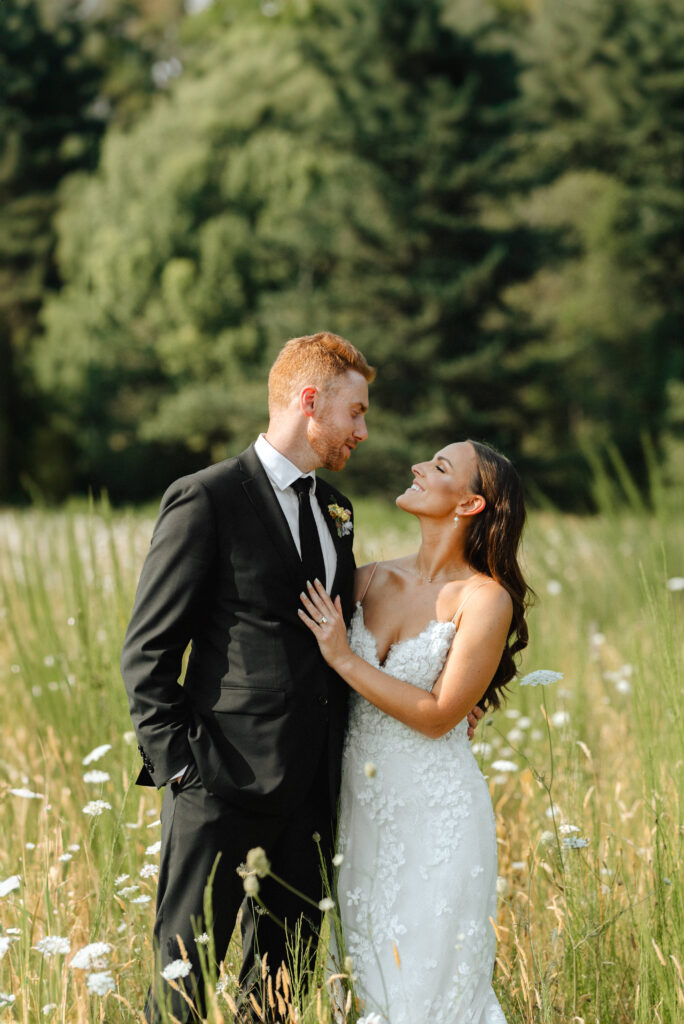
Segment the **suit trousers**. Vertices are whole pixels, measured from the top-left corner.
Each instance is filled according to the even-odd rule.
[[[205,790],[195,764],[190,765],[180,782],[167,784],[163,798],[160,867],[154,933],[156,965],[145,1008],[146,1019],[154,1024],[162,1020],[164,1006],[182,1022],[198,1019],[185,999],[160,976],[161,969],[182,956],[177,936],[181,937],[194,970],[181,982],[200,1014],[205,1015],[203,985],[196,936],[210,930],[204,914],[205,886],[218,857],[211,895],[216,960],[223,960],[241,907],[243,958],[239,981],[245,1000],[251,990],[261,1005],[259,957],[266,955],[274,985],[279,965],[288,961],[287,946],[299,921],[303,943],[310,942],[310,958],[315,954],[322,913],[269,877],[260,880],[259,897],[273,916],[287,925],[287,931],[244,895],[243,880],[236,871],[252,847],[263,846],[274,873],[318,904],[323,892],[321,856],[330,877],[334,840],[334,826],[328,791],[328,753],[326,747],[308,792],[288,815],[262,815],[239,808]]]

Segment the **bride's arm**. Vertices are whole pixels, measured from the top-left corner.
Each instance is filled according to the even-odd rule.
[[[394,678],[356,655],[349,647],[339,598],[333,603],[319,583],[301,596],[305,610],[298,614],[315,635],[325,660],[354,689],[382,711],[431,738],[441,737],[463,719],[484,694],[495,672],[505,645],[512,614],[512,600],[502,587],[482,587],[468,600],[443,670],[431,692],[426,692],[407,682]]]

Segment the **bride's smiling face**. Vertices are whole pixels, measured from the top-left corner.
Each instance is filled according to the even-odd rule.
[[[432,459],[412,466],[413,482],[396,500],[398,507],[415,515],[439,519],[461,515],[471,515],[481,511],[485,504],[483,498],[473,492],[471,485],[477,474],[477,462],[475,450],[468,441],[449,444],[438,451]]]

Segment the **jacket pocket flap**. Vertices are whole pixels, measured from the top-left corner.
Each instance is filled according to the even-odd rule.
[[[226,712],[236,714],[263,715],[276,715],[284,713],[286,705],[286,693],[280,690],[260,689],[244,687],[230,687],[222,686],[218,699],[211,709],[215,712]]]

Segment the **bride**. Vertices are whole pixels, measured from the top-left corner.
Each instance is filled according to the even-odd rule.
[[[491,983],[494,964],[497,860],[494,816],[488,789],[467,740],[467,713],[476,704],[497,709],[503,686],[515,676],[514,655],[528,643],[525,609],[529,592],[516,558],[525,517],[521,483],[510,461],[485,444],[466,441],[445,446],[431,460],[412,466],[413,482],[395,503],[418,519],[423,539],[416,555],[364,566],[355,575],[356,607],[347,633],[338,598],[334,604],[317,580],[302,597],[300,616],[315,635],[325,659],[353,690],[343,764],[338,851],[343,857],[337,882],[345,951],[352,957],[355,988],[364,1013],[387,1024],[506,1024]]]

